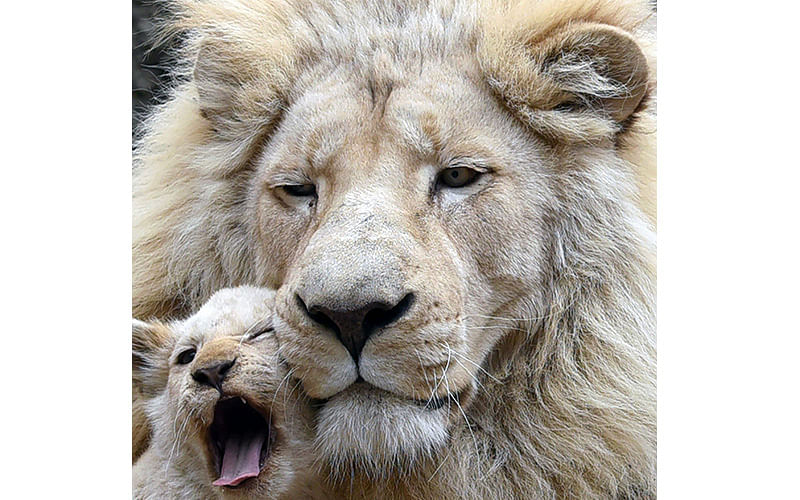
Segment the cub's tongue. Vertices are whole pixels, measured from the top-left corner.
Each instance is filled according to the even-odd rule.
[[[247,429],[242,431],[232,432],[226,439],[224,445],[220,478],[211,483],[216,486],[236,486],[248,478],[258,476],[260,470],[259,459],[267,437],[265,433],[252,429]]]

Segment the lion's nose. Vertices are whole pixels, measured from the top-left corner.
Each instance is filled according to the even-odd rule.
[[[377,330],[398,320],[406,313],[413,303],[414,297],[413,293],[407,293],[397,304],[388,304],[384,302],[372,302],[363,307],[352,310],[346,308],[334,309],[312,303],[308,305],[299,294],[297,298],[301,308],[308,316],[316,322],[333,330],[341,342],[347,349],[357,363],[362,349],[370,335]]]
[[[195,370],[192,374],[192,378],[196,381],[201,384],[210,386],[222,393],[222,383],[226,375],[235,362],[235,358],[233,359],[220,362],[215,362],[199,369]]]

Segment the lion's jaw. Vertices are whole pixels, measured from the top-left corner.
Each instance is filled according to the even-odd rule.
[[[541,256],[544,252],[536,199],[548,189],[535,171],[517,168],[520,159],[539,159],[534,137],[513,145],[505,138],[524,136],[516,122],[502,112],[487,90],[476,87],[468,77],[448,67],[420,78],[396,83],[377,114],[365,82],[345,85],[335,75],[298,101],[260,158],[257,192],[258,229],[263,238],[258,259],[267,270],[283,270],[282,275],[265,276],[264,281],[280,283],[276,298],[276,332],[283,356],[309,396],[325,401],[317,418],[316,444],[331,464],[357,463],[384,472],[426,456],[446,442],[451,424],[464,418],[488,353],[512,324],[502,318],[530,315],[530,300],[541,287]],[[279,186],[301,176],[286,167],[306,162],[295,157],[298,151],[307,151],[310,158],[325,157],[325,161],[302,172],[317,186],[315,198],[286,197]],[[472,184],[459,189],[437,185],[442,170],[462,165],[487,171]],[[449,142],[444,160],[422,150],[426,143]],[[358,328],[371,322],[370,332],[359,341],[351,338],[354,314]],[[435,408],[425,407],[428,400],[444,402]],[[297,236],[291,241],[285,240],[290,227]],[[318,130],[326,130],[322,144]]]
[[[447,406],[437,409],[428,408],[359,381],[332,397],[321,409],[317,417],[317,449],[326,458],[334,473],[342,474],[358,468],[371,475],[385,475],[408,470],[421,460],[428,458],[447,441],[449,412]]]

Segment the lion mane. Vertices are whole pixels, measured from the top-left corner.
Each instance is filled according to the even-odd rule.
[[[453,424],[444,448],[406,471],[383,478],[359,469],[348,474],[321,465],[321,477],[344,496],[425,498],[650,498],[656,495],[655,194],[655,48],[652,11],[645,2],[626,0],[499,0],[461,1],[229,0],[214,2],[175,0],[168,3],[161,38],[180,40],[171,94],[151,115],[139,132],[133,166],[133,315],[138,318],[177,318],[197,310],[218,289],[249,284],[279,289],[283,273],[259,274],[261,230],[251,216],[250,186],[258,152],[311,83],[305,69],[319,61],[355,61],[353,73],[381,87],[381,59],[370,56],[382,42],[394,53],[436,58],[457,50],[471,55],[490,90],[509,116],[547,144],[556,165],[543,221],[546,255],[544,286],[537,297],[520,297],[529,314],[504,318],[503,335],[480,365],[479,389],[460,422]],[[134,459],[146,448],[148,432],[134,394]]]

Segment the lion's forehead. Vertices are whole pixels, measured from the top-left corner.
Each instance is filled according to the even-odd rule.
[[[457,0],[450,2],[422,2],[415,5],[410,3],[358,2],[339,3],[335,9],[304,10],[295,20],[298,25],[317,26],[338,26],[335,30],[313,30],[314,37],[308,36],[309,32],[293,32],[296,41],[306,42],[305,48],[310,55],[353,66],[355,70],[365,67],[379,67],[386,66],[397,60],[425,60],[464,52],[473,46],[478,26],[476,19],[477,3],[464,0]]]
[[[419,173],[423,178],[439,167],[432,159],[442,155],[453,161],[463,158],[489,164],[497,171],[519,164],[514,142],[507,139],[522,135],[518,124],[507,118],[487,89],[477,84],[471,74],[451,62],[444,61],[426,66],[422,74],[415,68],[401,69],[391,78],[386,77],[381,88],[367,76],[346,80],[336,72],[323,78],[315,79],[315,86],[292,105],[276,133],[265,149],[260,161],[265,167],[261,174],[270,185],[283,183],[284,177],[301,170],[309,175],[330,178],[363,177],[366,172],[377,175],[369,184],[367,191],[376,196],[385,196],[381,189],[397,180],[395,187],[402,187],[403,176]]]

